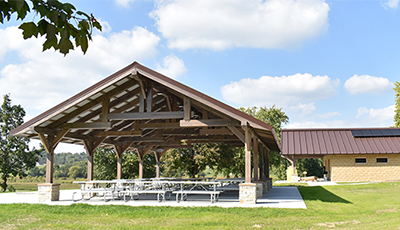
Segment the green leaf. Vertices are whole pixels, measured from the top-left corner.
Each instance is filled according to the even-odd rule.
[[[73,6],[74,5],[68,3],[64,3],[61,8],[69,15],[70,15],[74,12],[72,11],[77,9]]]
[[[59,33],[58,29],[52,24],[48,24],[47,26],[46,35],[46,39],[49,40],[53,40],[55,39],[57,41],[56,35]]]
[[[51,13],[48,14],[48,18],[51,19],[49,20],[55,24],[58,22],[59,12],[59,11],[55,9],[49,12]]]
[[[96,21],[93,22],[93,27],[97,28],[98,30],[102,31],[102,27],[100,23]]]
[[[42,19],[38,22],[38,32],[43,36],[45,34],[47,34],[47,25],[49,24],[46,20]]]
[[[83,20],[81,20],[80,22],[79,20],[79,25],[77,26],[83,30],[88,31],[89,29],[89,23],[87,21]]]
[[[80,42],[79,41],[81,48],[82,52],[85,54],[86,54],[88,47],[88,40],[86,36],[84,35],[82,36],[81,36],[79,40]]]
[[[57,38],[49,40],[47,39],[43,44],[43,51],[44,51],[51,48],[52,46],[55,50],[57,47]]]
[[[29,23],[24,23],[19,26],[19,29],[23,30],[23,38],[25,39],[29,38],[33,36],[37,37],[38,35],[38,27],[32,22],[27,22]]]
[[[59,42],[58,47],[59,51],[64,54],[64,56],[70,52],[68,51],[74,48],[73,45],[69,39],[69,35],[67,31],[68,30],[64,30],[61,35],[61,38]]]
[[[75,12],[79,15],[83,15],[87,18],[88,22],[90,20],[90,16],[87,14],[81,11],[80,11]]]
[[[46,6],[42,5],[38,5],[38,6],[34,8],[37,12],[39,12],[41,18],[42,18],[49,14],[50,12],[50,8],[49,10]]]

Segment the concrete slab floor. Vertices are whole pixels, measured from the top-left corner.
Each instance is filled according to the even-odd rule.
[[[239,204],[238,192],[228,192],[220,195],[218,202],[211,204],[209,195],[189,195],[187,201],[182,201],[177,203],[174,196],[164,202],[158,202],[155,194],[140,195],[139,200],[129,200],[126,202],[123,200],[114,200],[108,199],[106,201],[101,197],[95,197],[89,200],[82,200],[74,202],[72,196],[74,192],[79,192],[79,190],[60,190],[60,201],[47,202],[43,204],[52,205],[70,205],[74,203],[81,203],[93,205],[118,205],[141,206],[160,206],[183,207],[199,207],[212,206],[229,208],[230,207],[237,207],[256,208],[260,207],[283,208],[296,208],[305,209],[307,208],[297,188],[298,187],[284,186],[280,186],[278,187],[274,187],[266,194],[262,198],[258,198],[257,204]],[[39,204],[38,199],[38,192],[18,192],[14,193],[0,193],[0,204],[21,203]],[[80,197],[78,194],[75,199]]]

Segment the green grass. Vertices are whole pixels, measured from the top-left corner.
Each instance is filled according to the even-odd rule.
[[[0,229],[97,229],[101,228],[110,229],[233,229],[241,228],[250,229],[256,228],[267,229],[329,229],[334,227],[341,229],[396,229],[400,227],[400,182],[395,183],[379,183],[359,185],[345,185],[318,187],[297,186],[305,201],[308,209],[249,208],[187,207],[138,207],[106,205],[99,206],[83,204],[74,204],[70,206],[58,206],[19,204],[0,205]]]
[[[41,183],[45,183],[45,181],[33,182],[27,182],[22,180],[18,180],[15,182],[9,182],[6,184],[13,186],[16,190],[17,192],[36,191],[38,190],[38,186],[37,185]],[[79,185],[77,184],[75,184],[71,183],[75,180],[55,180],[54,183],[57,183],[61,184],[60,187],[65,190],[70,189],[79,189]]]

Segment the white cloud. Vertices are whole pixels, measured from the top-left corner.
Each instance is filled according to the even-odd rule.
[[[256,0],[206,0],[198,1],[176,0],[158,0],[156,7],[149,15],[155,19],[158,29],[167,40],[169,47],[181,49],[200,48],[215,50],[220,50],[232,47],[277,48],[292,48],[298,46],[305,41],[317,37],[326,31],[329,26],[328,18],[329,6],[324,0],[268,0],[264,1]]]
[[[305,105],[304,101],[326,100],[332,97],[336,94],[336,88],[339,84],[339,79],[333,80],[326,76],[313,76],[310,74],[302,74],[298,73],[293,75],[277,77],[264,76],[258,79],[252,79],[248,78],[239,80],[241,81],[231,83],[221,87],[221,92],[225,100],[231,102],[236,103],[242,106],[271,106],[275,104],[279,107],[288,107],[299,106],[299,109],[315,109],[312,104]]]
[[[369,94],[380,95],[386,92],[391,91],[393,85],[387,78],[364,75],[358,76],[356,73],[355,75],[347,80],[344,85],[345,89],[351,94],[354,95]]]
[[[317,114],[316,117],[324,119],[329,119],[333,117],[338,117],[342,115],[340,112],[335,111],[335,112],[324,113],[322,114]]]
[[[400,0],[388,0],[383,3],[383,7],[386,9],[390,8],[393,9],[397,9],[399,4],[399,2]]]
[[[172,78],[176,78],[186,73],[187,72],[187,68],[186,68],[183,60],[179,58],[172,54],[171,54],[167,56],[163,59],[163,61],[162,66],[158,65],[157,66],[157,71],[167,76]]]
[[[20,104],[27,110],[37,110],[40,112],[59,103],[67,98],[106,77],[110,74],[136,60],[140,61],[154,57],[157,53],[157,48],[160,38],[142,27],[136,27],[130,31],[123,31],[119,33],[110,34],[107,38],[101,35],[93,35],[93,40],[89,45],[88,53],[84,56],[79,49],[73,51],[65,57],[60,53],[52,51],[41,52],[42,48],[43,39],[33,39],[23,40],[20,30],[15,27],[10,27],[0,31],[0,37],[2,41],[1,47],[6,47],[3,56],[8,52],[16,52],[20,60],[20,64],[10,64],[1,69],[0,74],[0,95],[11,93],[11,98],[15,104]]]
[[[129,4],[135,1],[136,0],[115,0],[115,2],[119,5],[123,7],[129,7]]]
[[[369,126],[390,126],[394,124],[393,119],[395,112],[395,106],[393,105],[385,108],[375,109],[374,108],[368,109],[364,107],[360,107],[358,110],[358,114],[357,114],[356,118],[362,120],[363,123],[367,124],[368,122]]]

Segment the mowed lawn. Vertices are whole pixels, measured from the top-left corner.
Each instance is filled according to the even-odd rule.
[[[83,204],[76,204],[69,206],[57,206],[18,204],[0,205],[0,229],[155,229],[233,229],[237,228],[254,229],[329,229],[333,228],[346,229],[400,229],[400,182],[387,183],[379,183],[356,185],[345,185],[318,187],[310,187],[302,186],[298,187],[305,201],[308,208],[303,210],[295,209],[259,208],[255,209],[247,208],[233,208],[203,207],[190,208],[168,207],[138,207],[106,205],[98,206]]]

